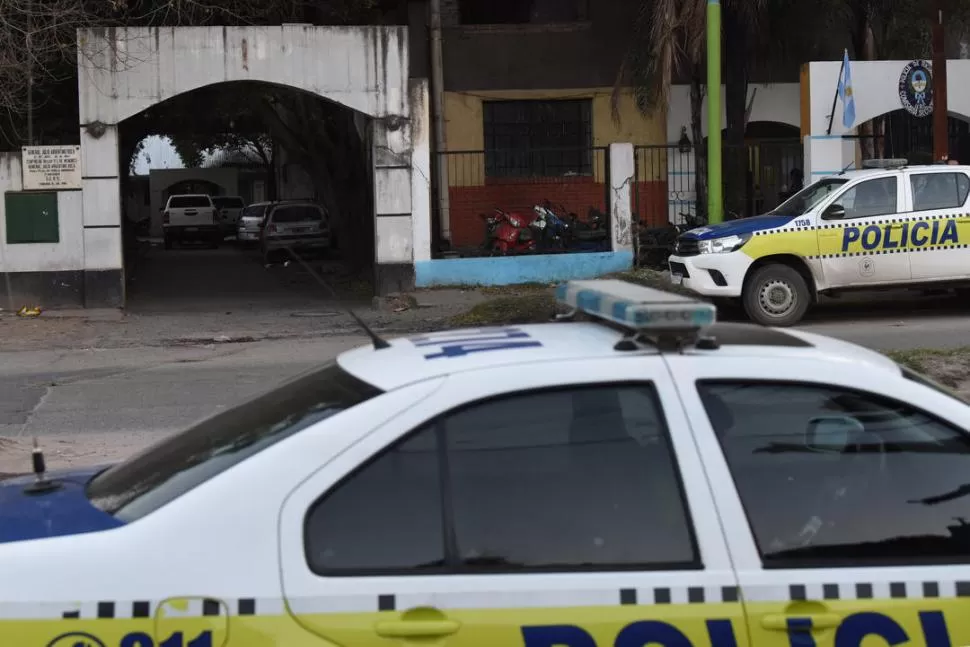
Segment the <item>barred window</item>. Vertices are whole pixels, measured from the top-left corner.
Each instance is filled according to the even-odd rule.
[[[486,175],[490,177],[551,177],[592,174],[592,101],[588,99],[576,100],[526,101],[486,101],[483,107]]]

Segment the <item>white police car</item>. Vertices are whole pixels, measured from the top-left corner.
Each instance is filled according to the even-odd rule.
[[[741,300],[750,319],[771,326],[788,326],[797,323],[820,294],[835,294],[851,290],[952,285],[970,288],[970,215],[967,204],[970,193],[970,167],[943,165],[905,167],[893,160],[873,161],[884,166],[823,177],[766,215],[697,228],[680,236],[669,264],[672,280],[704,296]]]
[[[84,471],[3,482],[0,491],[0,644],[21,647],[149,647],[399,645],[566,647],[749,647],[756,645],[851,647],[884,645],[959,646],[970,642],[970,496],[970,406],[883,356],[821,335],[715,323],[711,305],[620,282],[588,281],[562,286],[561,300],[601,320],[435,333],[356,349],[254,401],[220,414],[106,471]]]

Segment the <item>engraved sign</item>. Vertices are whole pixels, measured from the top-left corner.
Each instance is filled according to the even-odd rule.
[[[67,146],[28,146],[22,148],[23,172],[23,190],[70,190],[82,188],[80,159],[80,146],[69,145]]]

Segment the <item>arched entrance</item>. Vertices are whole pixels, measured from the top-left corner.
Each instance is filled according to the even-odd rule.
[[[430,172],[427,81],[409,78],[407,31],[401,27],[362,27],[350,29],[302,26],[82,30],[79,34],[79,96],[82,161],[84,270],[88,305],[124,305],[118,127],[121,122],[165,100],[215,83],[253,81],[286,86],[313,94],[366,115],[373,167],[373,204],[376,288],[380,294],[413,287],[413,261],[430,258]]]

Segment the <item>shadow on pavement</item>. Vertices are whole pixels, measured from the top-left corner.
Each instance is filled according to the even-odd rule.
[[[198,247],[188,247],[165,250],[155,245],[143,244],[126,258],[127,310],[131,313],[240,311],[246,309],[273,310],[302,310],[318,308],[331,308],[351,304],[370,303],[373,292],[372,283],[367,279],[348,273],[339,258],[308,259],[309,265],[326,279],[337,294],[336,298],[297,263],[264,266],[260,254],[227,241],[223,246],[215,250]]]

